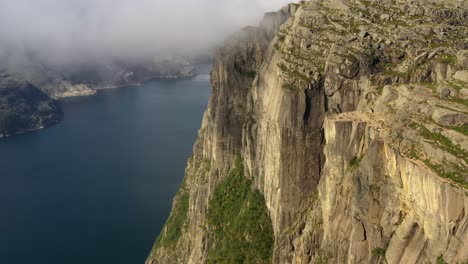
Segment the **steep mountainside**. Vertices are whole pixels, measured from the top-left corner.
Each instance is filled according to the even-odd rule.
[[[183,57],[175,56],[156,56],[152,59],[146,60],[129,61],[125,60],[104,60],[97,63],[72,63],[68,65],[52,65],[44,63],[33,56],[30,58],[13,59],[5,58],[0,58],[0,71],[27,81],[40,88],[51,97],[55,99],[78,96],[86,96],[95,94],[98,89],[137,85],[152,79],[163,79],[188,78],[196,76],[197,72],[194,66]]]
[[[44,92],[28,83],[5,75],[0,75],[0,138],[22,133],[43,128],[59,122],[63,119],[63,114],[60,105],[56,101],[49,98]]]
[[[288,6],[276,13],[267,14],[259,27],[245,28],[226,42],[216,53],[211,75],[212,94],[193,153],[187,167],[185,180],[174,200],[173,210],[148,259],[146,264],[166,263],[467,263],[468,256],[468,3],[464,1],[336,0],[314,0]]]

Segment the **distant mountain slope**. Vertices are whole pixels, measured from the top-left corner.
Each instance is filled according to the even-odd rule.
[[[56,64],[45,63],[38,59],[33,57],[24,58],[24,56],[20,58],[0,58],[0,70],[10,75],[27,81],[41,89],[51,97],[55,99],[68,97],[93,95],[98,89],[137,85],[153,79],[166,79],[189,78],[197,75],[197,71],[193,65],[185,58],[180,56],[158,56],[133,61],[123,60],[105,60],[97,62],[84,62],[78,63]]]
[[[6,75],[0,75],[0,138],[18,134],[43,128],[60,122],[63,118],[62,110],[58,102],[49,98],[46,94],[36,87],[28,83]]]

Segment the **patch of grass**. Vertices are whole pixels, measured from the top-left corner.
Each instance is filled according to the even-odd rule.
[[[257,73],[256,71],[244,71],[246,72],[241,72],[241,75],[251,79],[254,79],[256,77]]]
[[[456,65],[457,63],[457,57],[453,55],[449,54],[442,54],[438,59],[439,62],[442,63],[452,65]]]
[[[159,236],[156,242],[156,247],[163,246],[169,246],[173,245],[178,241],[182,234],[184,228],[186,224],[187,220],[189,205],[189,195],[186,190],[181,190],[175,199],[173,209],[167,221],[163,230]]]
[[[468,84],[464,82],[456,80],[450,80],[452,81],[448,81],[447,84],[453,88],[458,92],[460,92],[462,89],[467,88],[468,88]]]
[[[360,158],[356,156],[354,156],[349,162],[349,167],[351,171],[355,171],[359,166],[361,161],[362,161],[362,158]]]
[[[386,251],[386,249],[378,247],[374,248],[372,251],[372,255],[375,256],[385,257]]]
[[[249,78],[255,78],[257,74],[255,70],[245,69],[237,63],[234,63],[234,69],[242,76]]]
[[[371,252],[373,256],[377,256],[378,257],[382,260],[382,258],[384,262],[387,263],[387,261],[385,257],[386,253],[386,249],[378,247],[377,247],[375,248],[371,251]],[[379,262],[382,263],[382,261]]]
[[[444,259],[442,255],[440,255],[437,259],[436,263],[439,264],[448,264]]]
[[[382,248],[378,247],[374,248],[372,251],[372,255],[377,256],[385,256],[386,252],[386,250]]]
[[[379,65],[384,69],[388,70],[393,68],[397,66],[398,66],[398,64],[393,62],[380,62]]]
[[[446,43],[442,43],[438,42],[440,43],[431,43],[429,44],[429,48],[434,49],[442,47],[446,47],[450,46]]]
[[[314,79],[309,77],[297,70],[292,70],[288,68],[285,64],[281,63],[277,65],[281,70],[284,73],[290,78],[291,78],[297,81],[302,81],[306,83],[306,84],[310,84],[313,80]],[[291,83],[283,84],[283,88],[292,92],[296,92],[301,90],[298,87]]]
[[[408,76],[408,74],[404,72],[401,72],[393,70],[386,70],[382,73],[384,74],[382,75],[393,76],[404,78]]]
[[[465,125],[454,127],[452,127],[450,128],[466,136],[468,136],[468,125],[465,124]]]
[[[272,255],[274,242],[272,225],[268,213],[263,196],[258,190],[252,190],[252,183],[244,175],[244,170],[241,158],[238,158],[235,166],[226,178],[216,187],[210,200],[207,219],[210,232],[210,237],[213,247],[208,254],[207,263],[270,263]]]
[[[450,180],[461,185],[465,188],[468,188],[468,183],[465,179],[465,175],[466,175],[465,169],[457,165],[452,163],[446,162],[443,164],[438,164],[434,163],[430,160],[427,159],[423,161],[428,167],[436,173],[443,178]]]
[[[452,99],[447,99],[448,101],[463,105],[468,107],[468,99],[454,98],[450,98]]]
[[[413,145],[410,150],[408,154],[407,155],[409,158],[414,159],[419,159],[421,157],[420,152],[416,149],[417,148]]]
[[[437,147],[443,150],[448,152],[456,157],[461,158],[465,160],[468,158],[468,152],[463,149],[458,145],[453,144],[450,139],[443,135],[439,133],[436,133],[432,132],[424,126],[422,125],[416,125],[416,126],[423,137],[428,140],[433,142]]]
[[[437,84],[432,82],[423,82],[420,84],[429,88],[430,88],[430,89],[435,91],[435,90],[437,86]]]

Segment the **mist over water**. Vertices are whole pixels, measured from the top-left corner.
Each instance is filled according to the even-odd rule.
[[[24,56],[32,56],[49,63],[79,63],[102,60],[108,58],[134,58],[153,56],[158,53],[179,53],[185,55],[204,53],[234,31],[244,26],[257,24],[265,12],[278,10],[290,1],[286,0],[181,0],[177,1],[157,0],[47,0],[0,0],[0,57],[24,58]]]

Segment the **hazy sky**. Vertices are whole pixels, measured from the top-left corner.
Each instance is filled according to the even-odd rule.
[[[74,58],[95,57],[103,54],[117,56],[125,54],[132,56],[170,50],[177,50],[185,52],[199,51],[218,42],[228,34],[241,27],[258,23],[264,12],[277,10],[291,1],[286,0],[122,0],[0,0],[0,52],[5,52],[8,48],[32,50],[52,58]]]

